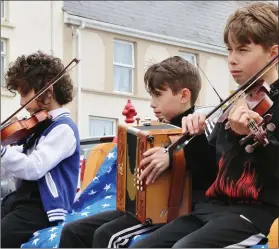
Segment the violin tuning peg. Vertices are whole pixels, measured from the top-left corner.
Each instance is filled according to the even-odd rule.
[[[245,147],[245,151],[248,153],[252,153],[254,150],[254,149],[253,145],[248,145]]]
[[[253,143],[255,144],[250,145],[250,144],[245,147],[245,151],[248,153],[250,153],[254,152],[254,149],[259,145],[261,144],[258,142]]]
[[[272,115],[270,114],[266,114],[263,118],[265,123],[267,123],[271,121],[272,117]]]
[[[226,130],[230,129],[230,125],[229,122],[226,122],[225,125],[225,130]]]
[[[243,138],[239,141],[239,144],[242,145],[249,141],[253,136],[253,133],[252,133],[247,136]]]
[[[276,127],[273,123],[269,123],[269,125],[268,123],[266,127],[267,129],[268,130],[271,132],[273,132],[276,128]]]

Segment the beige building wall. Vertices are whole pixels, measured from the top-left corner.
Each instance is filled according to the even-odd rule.
[[[109,32],[86,27],[78,27],[77,25],[65,24],[62,1],[45,1],[41,2],[31,1],[8,1],[6,7],[7,18],[1,22],[1,39],[5,39],[7,43],[7,63],[15,60],[19,55],[33,52],[39,49],[45,52],[51,53],[63,59],[65,65],[77,56],[81,61],[77,68],[71,72],[72,78],[75,85],[76,94],[73,102],[67,106],[71,110],[73,119],[77,122],[82,138],[89,136],[89,117],[105,118],[114,119],[116,124],[123,123],[125,118],[121,113],[129,98],[135,107],[140,118],[147,116],[155,118],[150,107],[150,98],[145,90],[143,80],[145,69],[154,62],[158,62],[171,56],[178,55],[182,52],[196,53],[196,58],[199,65],[220,94],[224,98],[228,95],[230,90],[234,88],[234,84],[229,74],[225,56],[207,52],[202,52],[197,49],[189,49],[185,47],[128,36],[111,31]],[[135,59],[134,82],[134,89],[133,94],[118,93],[114,91],[113,59],[114,49],[114,39],[132,42],[134,46]],[[19,98],[13,96],[1,88],[1,121],[19,107]],[[196,105],[212,105],[217,104],[219,100],[202,73],[203,87]],[[23,110],[21,116],[28,115]]]
[[[28,54],[40,50],[47,53],[52,53],[56,56],[63,58],[63,13],[61,9],[64,1],[5,1],[4,4],[5,18],[1,20],[1,41],[3,38],[7,46],[6,47],[6,70],[8,64],[13,61],[19,56],[23,54]],[[5,89],[1,86],[1,122],[19,107],[19,96],[14,97],[10,92],[5,91]],[[23,116],[27,115],[27,112],[23,110],[18,116]]]
[[[178,55],[182,52],[187,52],[196,54],[198,63],[207,77],[223,98],[227,97],[230,91],[234,88],[234,84],[229,72],[225,56],[185,48],[141,39],[118,34],[111,32],[107,32],[86,27],[79,30],[79,39],[70,39],[73,31],[76,32],[76,26],[69,26],[65,28],[67,35],[64,36],[65,42],[65,46],[72,49],[73,53],[77,55],[76,51],[77,42],[80,42],[80,49],[79,54],[81,61],[79,67],[81,73],[80,80],[81,89],[80,106],[80,129],[81,137],[88,137],[89,133],[89,117],[92,116],[99,118],[108,118],[115,119],[117,123],[123,123],[125,118],[121,113],[128,99],[130,98],[137,111],[138,115],[141,119],[146,116],[155,117],[150,106],[150,98],[144,87],[144,83],[143,79],[146,68],[155,62],[158,62],[171,56]],[[118,93],[114,92],[113,58],[114,52],[114,39],[131,42],[134,43],[135,63],[134,86],[134,90],[133,94]],[[203,84],[200,96],[196,105],[202,106],[215,105],[219,103],[219,99],[207,81],[204,75],[201,73]]]

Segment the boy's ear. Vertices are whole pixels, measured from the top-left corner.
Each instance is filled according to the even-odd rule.
[[[273,58],[278,55],[278,44],[272,46],[270,51],[271,53],[271,58]]]
[[[53,86],[50,86],[48,90],[46,91],[48,99],[49,97],[50,99],[53,95],[53,91],[54,92]]]
[[[181,91],[181,103],[185,104],[186,103],[189,101],[190,101],[191,95],[191,93],[189,89],[187,88],[183,88]]]

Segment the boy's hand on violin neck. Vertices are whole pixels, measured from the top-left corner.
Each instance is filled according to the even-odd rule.
[[[143,154],[145,158],[140,162],[140,168],[145,167],[145,168],[139,178],[140,181],[142,181],[147,177],[146,181],[146,185],[151,184],[149,183],[154,183],[155,181],[161,174],[163,172],[169,167],[169,154],[165,153],[165,149],[161,147],[155,147],[148,150]]]
[[[232,130],[236,133],[240,135],[249,135],[251,132],[249,128],[248,127],[249,122],[252,118],[257,124],[259,123],[263,120],[261,116],[257,113],[249,109],[246,103],[245,104],[239,105],[234,106],[230,112],[228,118],[229,123]]]
[[[205,121],[206,116],[205,114],[197,113],[193,113],[195,114],[190,114],[182,119],[182,132],[183,134],[188,133],[191,135],[199,135],[203,133],[204,133],[206,124]]]

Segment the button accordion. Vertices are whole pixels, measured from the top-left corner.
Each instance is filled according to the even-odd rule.
[[[160,175],[154,183],[148,185],[138,179],[144,169],[139,167],[144,152],[153,147],[168,147],[173,140],[181,136],[181,128],[169,124],[156,121],[151,121],[147,123],[139,125],[118,125],[118,146],[117,169],[117,209],[123,212],[129,213],[138,219],[141,223],[160,224],[169,222],[179,216],[189,213],[191,208],[191,179],[190,174],[187,170],[183,149],[171,157],[171,167]]]

